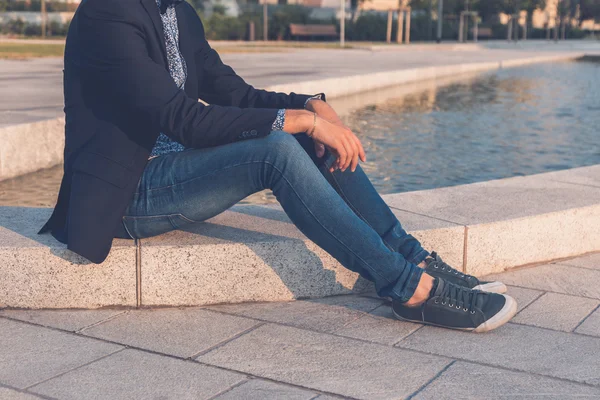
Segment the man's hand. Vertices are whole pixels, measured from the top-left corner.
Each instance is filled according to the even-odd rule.
[[[312,136],[314,141],[322,144],[331,150],[337,157],[336,163],[330,168],[330,172],[340,169],[343,173],[349,166],[354,173],[360,160],[366,162],[366,156],[362,145],[360,141],[351,130],[344,126],[337,125],[317,116],[316,128]]]
[[[359,159],[365,163],[366,159],[364,150],[360,141],[348,127],[332,123],[318,116],[312,137],[315,143],[325,146],[337,156],[337,161],[330,169],[331,173],[337,169],[344,171],[350,166],[353,173],[356,169]],[[286,110],[284,129],[287,132],[311,132],[315,121],[313,112],[305,110]]]
[[[307,102],[306,109],[309,111],[315,112],[318,116],[327,121],[339,126],[346,128],[336,112],[329,104],[324,101],[318,99],[314,99]],[[325,146],[321,143],[315,141],[315,150],[318,158],[323,157],[325,153]]]

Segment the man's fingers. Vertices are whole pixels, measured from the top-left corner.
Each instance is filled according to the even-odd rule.
[[[359,151],[359,155],[360,159],[362,162],[366,162],[366,154],[362,145],[361,141],[354,135],[354,137],[357,143]]]

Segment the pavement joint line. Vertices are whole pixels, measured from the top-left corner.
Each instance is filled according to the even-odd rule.
[[[421,324],[421,326],[416,329],[408,334],[401,338],[393,344],[392,343],[391,347],[400,347],[399,344],[406,339],[419,331],[425,327],[427,325]]]
[[[197,358],[222,347],[231,342],[257,329],[262,326],[266,325],[266,323],[257,323],[249,328],[230,337],[208,348],[196,353],[188,358],[191,360],[195,360]],[[211,310],[204,310],[207,311]]]
[[[83,364],[75,367],[63,372],[28,386],[24,389],[29,390],[36,386],[40,385],[49,381],[60,377],[84,367],[88,366],[96,362],[107,358],[113,355],[123,351],[127,349],[127,347],[122,347],[122,348],[103,356]]]
[[[464,362],[485,367],[489,367],[506,371],[530,375],[543,378],[547,378],[567,383],[575,384],[593,388],[597,388],[600,386],[590,384],[583,382],[560,377],[542,374],[536,372],[503,366],[496,364],[485,363],[459,357],[453,357],[453,358],[422,350],[416,350],[399,346],[393,346],[406,350],[411,350],[421,354],[451,359],[451,360]],[[546,329],[539,327],[532,327],[536,329]],[[564,334],[571,334],[567,332],[559,331]],[[515,323],[510,322],[511,325]],[[522,324],[514,324],[518,325]]]
[[[522,322],[517,322],[511,321],[508,323],[515,325],[529,327],[538,329],[542,329],[548,331],[555,332],[572,335],[586,337],[594,339],[600,339],[600,336],[598,336],[582,333],[571,331],[564,331],[550,328],[537,325],[534,325]]]
[[[526,305],[520,310],[515,315],[515,316],[518,315],[529,307],[543,296],[548,293],[547,291],[543,291],[535,297],[530,303]],[[513,286],[512,284],[511,286]],[[510,291],[510,288],[509,289]]]
[[[242,380],[233,385],[206,399],[207,400],[214,400],[223,395],[231,391],[236,388],[246,384],[252,380],[253,379],[242,379]]]
[[[449,363],[430,379],[410,395],[406,398],[406,400],[410,400],[414,398],[415,396],[421,392],[428,386],[441,376],[444,373],[452,366],[458,361],[454,360]]]
[[[27,390],[16,387],[0,382],[0,388],[5,388],[16,391],[21,393],[26,394],[43,399],[48,400],[57,400],[57,399],[40,394],[33,392],[27,391]]]
[[[279,325],[310,332],[337,337],[387,348],[396,348],[418,354],[432,355],[442,359],[453,360],[457,360],[469,363],[483,366],[492,367],[503,370],[528,374],[591,387],[599,387],[594,385],[589,384],[564,378],[541,374],[529,371],[506,367],[495,364],[488,364],[458,357],[451,357],[421,350],[413,349],[401,346],[400,343],[412,334],[425,327],[424,325],[408,335],[397,344],[393,346],[386,345],[357,338],[346,337],[336,334],[323,332],[276,322],[264,321],[275,325]],[[308,390],[316,391],[316,389],[279,381],[237,370],[223,367],[203,362],[196,359],[194,360],[183,358],[172,355],[108,340],[76,333],[74,332],[52,327],[48,327],[28,321],[23,321],[9,317],[4,316],[0,316],[2,318],[42,328],[48,329],[102,342],[124,346],[122,350],[131,349],[166,357],[186,362],[190,362],[238,374],[240,374],[273,382]],[[599,339],[598,337],[594,336],[577,333],[559,332],[564,334],[584,336]],[[340,397],[340,395],[332,392],[328,392],[320,391],[324,394]],[[240,316],[235,314],[221,312],[212,310],[214,312],[229,315]],[[535,329],[554,330],[538,327],[532,327]],[[344,396],[345,399],[358,400],[350,397]],[[248,317],[243,317],[245,318],[258,320],[259,319]],[[522,325],[511,322],[509,324]]]
[[[109,355],[122,351],[130,349],[168,358],[200,365],[244,376],[280,384],[330,396],[352,400],[361,400],[348,396],[343,396],[333,392],[329,392],[313,388],[280,381],[238,370],[219,366],[200,361],[196,359],[184,358],[169,354],[147,349],[110,340],[86,335],[53,327],[48,327],[28,321],[24,321],[0,315],[0,319],[6,319],[45,329],[49,329],[55,331],[101,342],[122,346],[124,347]],[[299,328],[290,326],[290,327],[320,334],[326,334],[326,333]],[[86,364],[67,371],[69,372],[88,364]],[[64,374],[60,374],[49,379],[53,379]],[[44,381],[34,384],[38,385],[46,381]],[[353,338],[342,337],[346,339],[351,339]],[[366,342],[366,343],[377,344],[377,343]],[[106,358],[108,355],[100,358]],[[93,362],[100,360],[100,359],[92,361]],[[357,340],[363,342],[362,340],[356,339]]]
[[[560,183],[587,187],[596,188],[600,189],[600,185],[587,184],[572,182],[565,181],[553,179],[548,179],[551,181]]]
[[[74,332],[79,334],[88,329],[95,327],[104,323],[112,320],[123,315],[124,314],[126,314],[130,311],[126,310],[123,310],[123,311],[114,315],[113,315],[101,320],[79,329],[75,331]]]
[[[600,310],[600,304],[597,306],[586,316],[575,326],[571,332],[571,333],[578,334],[580,333],[575,332],[589,317],[597,311]]]
[[[359,312],[360,314],[355,318],[348,322],[344,324],[338,329],[333,332],[337,332],[337,331],[345,328],[351,324],[367,316],[373,316],[371,313],[377,309],[385,305],[385,303],[382,298],[381,300],[380,298],[380,304],[371,309],[367,311],[359,310],[354,310]]]
[[[433,219],[444,222],[450,223],[454,225],[466,227],[464,224],[444,219],[413,211],[408,210],[401,208],[396,207],[388,205],[391,209],[393,209],[405,212],[415,215],[417,215]],[[402,194],[400,193],[393,193],[396,194]]]
[[[509,284],[509,286],[522,289],[527,289],[540,291],[544,291],[545,293],[549,293],[562,295],[566,295],[570,296],[583,298],[592,300],[596,301],[600,301],[600,299],[598,298],[581,295],[574,296],[574,295],[561,292],[558,292],[550,290],[543,289],[532,287],[523,286],[515,284]],[[566,266],[562,265],[560,266],[564,267]]]

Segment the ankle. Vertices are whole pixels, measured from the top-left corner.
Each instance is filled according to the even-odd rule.
[[[431,276],[425,273],[423,273],[420,280],[418,285],[413,295],[404,305],[408,307],[415,307],[419,306],[425,302],[429,299],[434,285],[435,279]]]

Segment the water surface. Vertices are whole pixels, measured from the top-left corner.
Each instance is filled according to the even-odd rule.
[[[591,165],[600,163],[600,63],[588,62],[562,62],[495,71],[445,86],[432,86],[428,89],[402,96],[357,110],[344,118],[362,141],[368,156],[368,162],[362,165],[378,190],[383,194],[434,188]],[[62,173],[61,166],[0,183],[0,205],[54,206]],[[271,203],[276,201],[270,192],[260,192],[246,199],[244,203]]]

